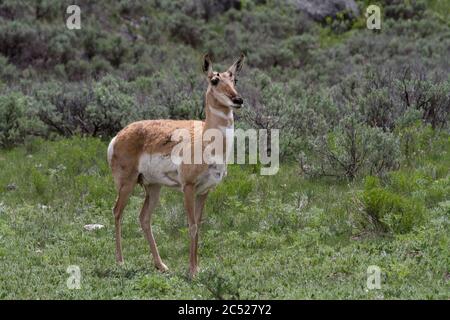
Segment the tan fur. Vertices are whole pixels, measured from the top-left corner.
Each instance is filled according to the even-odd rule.
[[[121,221],[123,211],[129,196],[137,183],[143,184],[146,194],[146,198],[141,213],[141,225],[147,240],[157,268],[163,271],[167,270],[159,255],[151,229],[151,218],[152,212],[158,201],[161,184],[148,184],[145,179],[139,180],[143,174],[140,170],[140,160],[143,155],[150,157],[170,157],[172,150],[179,142],[171,140],[173,132],[178,129],[188,129],[191,135],[192,145],[202,143],[203,150],[208,144],[202,142],[202,132],[208,129],[222,129],[234,125],[233,114],[234,100],[238,95],[233,82],[242,65],[243,56],[225,72],[219,73],[213,73],[209,57],[205,56],[204,71],[209,83],[205,98],[205,110],[206,118],[205,122],[194,120],[145,120],[132,123],[120,131],[112,141],[108,149],[109,160],[118,195],[114,210],[116,230],[116,258],[119,263],[123,263],[121,243]],[[174,179],[174,186],[179,184],[180,189],[184,194],[184,202],[188,220],[191,239],[190,256],[190,275],[194,276],[198,269],[197,257],[198,231],[200,221],[210,184],[204,184],[209,178],[209,172],[217,172],[222,180],[221,170],[225,167],[212,168],[207,163],[197,164],[186,164],[182,163],[178,170],[178,177],[179,181],[167,174],[167,179],[170,183]],[[220,79],[216,85],[210,84],[213,78]],[[224,136],[224,156],[226,153],[226,142]],[[195,134],[196,129],[201,131]],[[164,172],[160,174],[165,178]],[[197,192],[201,190],[201,195]]]
[[[178,142],[172,140],[172,133],[177,129],[187,129],[193,132],[194,126],[196,122],[203,127],[205,123],[201,121],[183,120],[145,120],[132,123],[120,131],[117,135],[114,142],[114,150],[110,165],[115,179],[120,186],[123,179],[127,180],[133,177],[137,180],[138,170],[138,161],[140,156],[144,153],[152,154],[156,153],[160,153],[164,155],[170,155],[173,148]]]

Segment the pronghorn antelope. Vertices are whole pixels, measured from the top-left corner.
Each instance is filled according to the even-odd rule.
[[[206,121],[186,120],[145,120],[131,123],[119,132],[111,141],[108,148],[108,158],[118,195],[113,211],[115,220],[116,259],[119,264],[123,263],[123,259],[121,243],[121,225],[122,215],[128,199],[136,184],[141,184],[146,192],[145,200],[140,213],[140,222],[145,237],[149,243],[151,253],[157,268],[162,271],[168,270],[167,266],[162,262],[151,228],[151,215],[159,200],[161,186],[176,187],[184,193],[184,205],[188,221],[190,240],[190,276],[193,277],[198,271],[197,251],[198,243],[198,231],[206,199],[209,191],[219,183],[226,174],[226,160],[219,164],[201,162],[192,164],[183,162],[176,164],[171,157],[171,153],[178,142],[172,139],[173,133],[179,129],[186,129],[195,138],[189,143],[193,144],[200,143],[203,150],[209,144],[198,140],[198,136],[202,139],[203,133],[210,129],[215,129],[227,133],[223,140],[228,140],[234,127],[233,110],[241,108],[243,104],[243,100],[236,90],[237,77],[243,65],[244,56],[242,53],[240,57],[226,72],[213,72],[211,60],[208,55],[204,56],[203,71],[209,84],[205,96]],[[225,159],[230,148],[230,143],[225,143],[222,155]],[[195,131],[201,131],[197,136]]]

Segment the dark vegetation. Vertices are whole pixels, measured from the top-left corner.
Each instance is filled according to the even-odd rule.
[[[256,128],[283,128],[282,151],[284,159],[301,159],[309,164],[309,173],[345,176],[352,179],[361,172],[379,174],[397,166],[399,137],[395,132],[420,123],[439,130],[448,128],[450,98],[449,68],[450,28],[438,13],[427,8],[424,1],[386,1],[380,3],[385,13],[382,31],[366,30],[364,18],[351,19],[339,18],[319,24],[289,5],[278,5],[269,1],[110,1],[106,4],[94,4],[88,1],[77,2],[82,8],[82,30],[68,30],[65,25],[67,1],[25,1],[2,1],[0,5],[1,127],[0,145],[4,147],[17,145],[34,136],[46,137],[80,135],[110,137],[132,120],[147,118],[168,118],[181,119],[202,117],[204,82],[199,71],[201,52],[211,52],[218,63],[227,63],[242,50],[248,54],[248,65],[239,85],[248,107],[240,116],[240,126]],[[348,25],[343,31],[334,25],[340,22]]]

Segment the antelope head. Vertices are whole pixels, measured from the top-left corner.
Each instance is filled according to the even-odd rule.
[[[244,53],[224,72],[217,72],[213,71],[211,59],[207,53],[204,57],[203,70],[208,82],[208,88],[206,94],[206,99],[211,102],[214,106],[238,109],[243,106],[243,99],[237,91],[236,86],[238,76],[242,68],[245,57]]]

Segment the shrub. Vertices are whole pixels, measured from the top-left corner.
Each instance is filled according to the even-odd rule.
[[[372,174],[381,175],[398,166],[398,141],[391,133],[382,131],[381,129],[369,127],[357,121],[354,116],[348,116],[341,121],[337,127],[327,134],[311,139],[310,143],[312,148],[314,163],[305,163],[303,158],[301,162],[303,171],[308,174],[323,176],[344,177],[353,180],[356,176],[366,174]]]
[[[228,274],[223,272],[223,267],[219,267],[216,263],[210,267],[209,267],[202,272],[199,276],[199,281],[211,294],[214,298],[219,299],[239,299],[239,287],[233,274]]]
[[[69,63],[75,58],[76,54],[76,50],[74,49],[74,45],[76,37],[72,31],[63,29],[53,33],[49,35],[48,44],[48,58],[51,64],[61,63],[64,64]]]
[[[0,80],[2,80],[8,83],[12,82],[14,79],[18,78],[19,72],[15,66],[11,64],[8,63],[8,59],[3,56],[0,55]]]
[[[75,56],[76,48],[75,41],[76,39],[74,33],[67,30],[63,24],[56,26],[38,23],[34,24],[17,21],[3,23],[0,27],[0,53],[7,57],[11,62],[20,66],[46,67],[60,63],[65,63]]]
[[[404,125],[400,126],[395,130],[399,138],[401,154],[403,159],[407,165],[411,166],[418,163],[426,157],[436,154],[439,149],[436,150],[440,144],[436,143],[443,138],[439,132],[440,131],[435,130],[429,125],[423,125],[420,120],[410,122],[405,122]]]
[[[65,136],[69,136],[78,133],[89,133],[91,129],[88,122],[89,120],[86,111],[88,105],[92,99],[92,91],[88,88],[79,84],[64,84],[55,82],[51,82],[39,87],[34,90],[34,95],[31,104],[32,112],[46,125],[48,132],[53,132]]]
[[[365,212],[382,226],[385,231],[390,231],[396,233],[406,233],[412,230],[412,228],[418,225],[423,221],[424,215],[424,208],[422,203],[418,200],[411,197],[402,196],[381,187],[379,182],[372,177],[366,178],[365,188],[363,192],[362,197],[365,208]]]
[[[430,81],[424,80],[420,81],[416,79],[413,85],[412,92],[407,92],[405,87],[405,103],[409,106],[421,111],[423,120],[431,124],[433,128],[444,128],[448,123],[450,115],[450,81],[439,83],[431,83]],[[413,101],[409,100],[413,99]]]
[[[77,60],[72,60],[68,62],[65,66],[65,70],[67,77],[70,81],[80,81],[90,76],[91,72],[89,63],[83,60],[75,59]]]
[[[154,74],[150,77],[139,77],[131,83],[139,102],[142,103],[142,117],[148,118],[163,117],[168,117],[174,119],[191,119],[201,117],[203,110],[203,79],[199,77],[190,76],[188,72],[174,68],[168,66],[168,69]]]
[[[93,136],[101,135],[112,136],[120,130],[133,119],[137,119],[138,118],[135,111],[133,98],[129,93],[129,89],[126,84],[115,78],[107,76],[99,83],[94,87],[93,94],[93,103],[91,103],[87,106],[86,110],[89,121],[93,126],[92,131]]]
[[[28,14],[32,13],[31,12],[32,7],[27,4],[26,2],[14,0],[5,0],[0,3],[0,17],[4,17],[6,19],[13,20],[23,18]]]
[[[62,12],[60,5],[57,1],[49,0],[38,0],[35,4],[35,15],[37,20],[45,20],[50,21],[54,20],[60,16],[60,12]]]
[[[424,1],[420,0],[411,0],[413,1],[405,0],[385,0],[381,2],[383,3],[384,13],[386,17],[396,19],[405,19],[420,18],[422,17],[426,7]]]
[[[108,73],[112,71],[112,67],[110,63],[105,59],[99,56],[95,56],[91,61],[92,74],[91,75],[96,79],[102,78],[104,76]]]
[[[143,4],[142,3],[131,1],[133,2],[121,0],[119,3],[119,13],[122,15],[137,15],[143,12],[144,8]]]
[[[317,39],[312,35],[307,33],[301,35],[289,37],[289,38],[280,44],[285,47],[292,52],[293,57],[287,61],[284,61],[284,64],[290,67],[302,67],[312,62],[313,58],[313,53],[316,48],[317,50]]]
[[[113,135],[130,122],[143,119],[172,118],[179,119],[190,118],[198,118],[202,107],[199,94],[193,97],[189,89],[192,85],[179,77],[177,82],[171,81],[170,75],[164,74],[162,78],[156,77],[152,78],[140,77],[134,81],[128,82],[112,76],[106,76],[97,82],[85,83],[73,83],[51,82],[40,85],[35,85],[31,109],[34,115],[42,121],[50,132],[65,136],[70,136],[76,134],[82,134],[94,136],[109,136]],[[80,72],[79,65],[74,63],[74,72]],[[70,75],[70,69],[65,71]]]
[[[298,153],[300,149],[307,147],[306,142],[309,137],[314,136],[325,131],[328,124],[332,125],[336,110],[333,102],[325,92],[312,92],[303,88],[298,82],[294,80],[286,84],[272,81],[266,73],[260,72],[256,72],[248,76],[251,79],[249,84],[244,84],[242,91],[248,102],[248,107],[244,108],[239,114],[246,123],[240,122],[240,125],[260,129],[280,129],[280,148],[281,156],[287,158],[295,157]]]
[[[448,80],[433,79],[419,68],[412,68],[405,66],[402,70],[392,71],[383,67],[367,68],[362,76],[349,76],[339,85],[334,97],[341,104],[348,104],[356,106],[363,119],[368,125],[383,128],[383,130],[394,130],[397,125],[405,126],[405,121],[411,122],[411,118],[420,113],[419,119],[431,124],[433,128],[443,128],[447,126],[450,115],[450,84]]]
[[[425,200],[427,205],[430,206],[434,206],[438,204],[440,202],[450,199],[450,175],[445,178],[441,179],[438,179],[432,182],[428,188],[426,189],[426,193]]]
[[[100,45],[101,41],[100,40],[105,38],[107,36],[102,32],[100,31],[96,28],[91,27],[87,27],[81,36],[82,36],[82,47],[83,45],[84,52],[87,57],[87,58],[91,59],[95,56],[101,54],[101,50]]]
[[[104,57],[111,63],[111,65],[117,68],[126,60],[130,53],[130,44],[120,36],[112,36],[107,38],[99,40],[99,50]]]
[[[368,90],[364,96],[359,96],[358,103],[361,108],[361,113],[363,114],[364,120],[368,125],[375,127],[379,127],[385,130],[392,130],[399,113],[401,112],[397,104],[393,101],[389,95],[389,89],[385,86],[380,88],[370,88],[373,90]]]
[[[45,49],[43,44],[39,40],[39,36],[37,28],[30,25],[24,24],[17,21],[3,23],[0,27],[0,52],[7,57],[13,62],[18,63],[22,63],[26,60],[30,61],[39,58],[43,58],[45,55]]]
[[[12,93],[4,96],[0,96],[0,147],[5,148],[9,148],[21,143],[24,141],[28,133],[32,131],[32,123],[27,119],[26,112],[26,103],[27,105],[26,97],[18,93]]]
[[[197,24],[196,20],[190,17],[183,14],[178,14],[171,17],[169,24],[169,32],[172,38],[175,39],[195,48],[201,45],[203,41],[203,35],[204,31],[202,25]]]
[[[231,9],[241,10],[242,2],[241,0],[207,0],[195,1],[189,0],[191,1],[185,1],[183,8],[183,12],[188,15],[195,18],[200,18],[206,21],[210,20],[216,16],[224,13]]]

